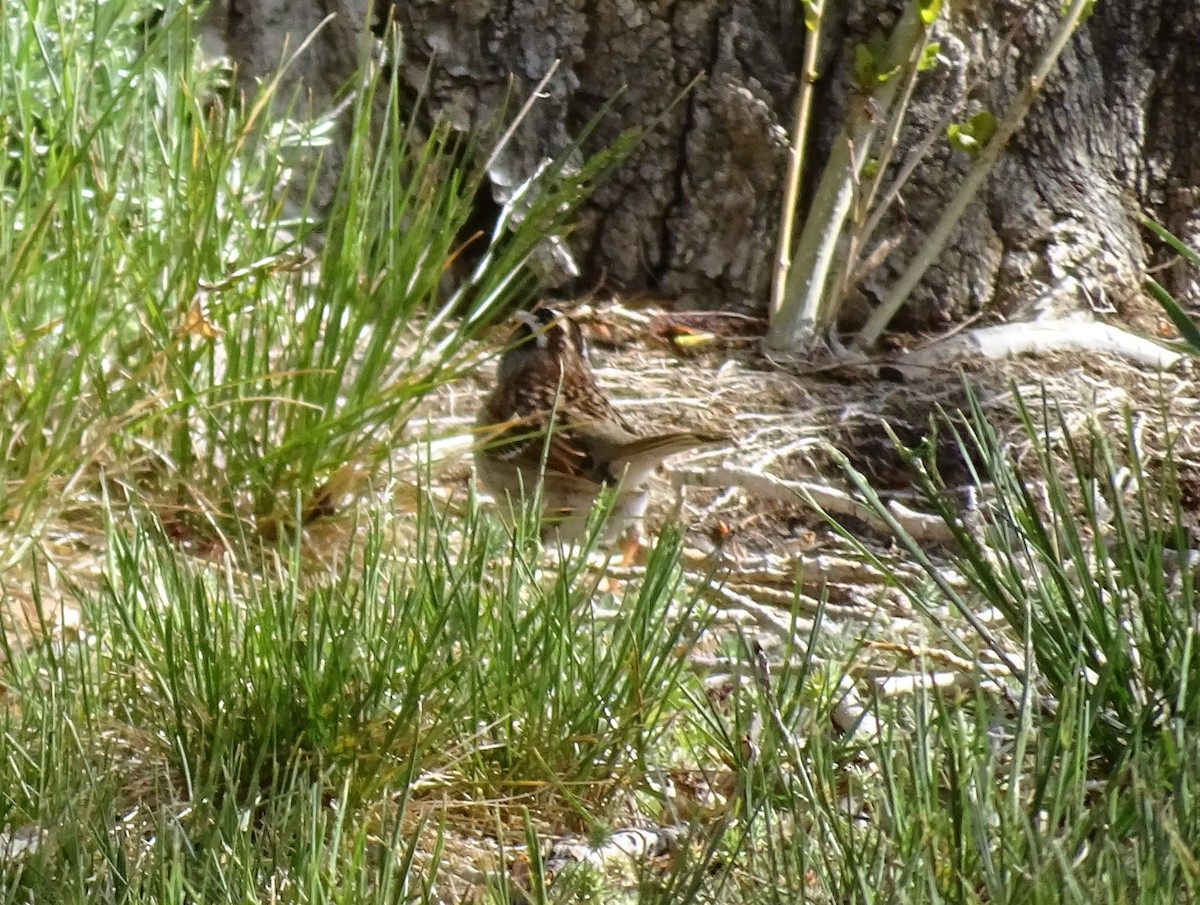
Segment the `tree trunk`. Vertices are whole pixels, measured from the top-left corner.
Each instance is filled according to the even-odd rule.
[[[585,271],[605,277],[611,286],[664,292],[703,306],[731,304],[760,308],[770,281],[772,246],[788,144],[785,124],[795,91],[803,34],[796,2],[772,0],[525,0],[447,4],[433,0],[411,0],[397,8],[406,42],[406,76],[415,81],[431,66],[435,76],[430,94],[434,111],[472,122],[500,108],[513,74],[526,92],[559,60],[559,68],[498,175],[500,181],[517,181],[543,158],[562,151],[604,104],[616,98],[612,108],[583,150],[606,148],[627,127],[652,126],[635,156],[596,193],[574,237]]]
[[[600,151],[627,127],[652,125],[637,153],[593,198],[571,240],[589,279],[602,274],[613,288],[663,292],[694,306],[766,310],[792,113],[805,34],[796,0],[408,0],[393,6],[404,39],[403,76],[414,89],[426,83],[429,111],[465,127],[489,121],[500,108],[512,114],[558,59],[559,67],[492,176],[499,196],[567,147],[605,103],[617,98],[583,151]],[[928,325],[989,307],[1019,318],[1050,310],[1113,309],[1133,319],[1150,312],[1139,292],[1149,251],[1136,217],[1144,209],[1185,239],[1200,241],[1200,153],[1193,149],[1200,58],[1200,0],[1099,0],[996,169],[904,312],[910,325]],[[960,121],[983,107],[1002,118],[1058,23],[1059,0],[996,0],[947,4],[937,28],[940,64],[922,77],[893,168],[932,130],[943,130],[948,110]],[[832,4],[824,33],[809,167],[820,166],[854,92],[854,48],[875,30],[887,31],[898,15],[898,2],[846,0]],[[867,305],[884,293],[945,206],[971,160],[939,136],[879,231],[898,245],[859,288]],[[282,34],[245,29],[269,0],[231,0],[243,23],[231,18],[227,39],[234,57],[255,74],[281,56]],[[339,7],[341,16],[366,16],[365,1],[308,0],[312,11],[296,19],[302,0],[286,0],[297,30]],[[346,29],[313,43],[314,74],[327,70],[346,82],[345,53],[330,42]],[[1189,301],[1200,293],[1196,275],[1179,267],[1159,277]]]

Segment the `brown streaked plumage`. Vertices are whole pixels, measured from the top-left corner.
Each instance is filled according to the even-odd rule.
[[[616,487],[607,538],[640,521],[648,502],[648,478],[668,456],[700,446],[724,441],[724,437],[685,431],[643,437],[636,434],[601,392],[588,361],[582,333],[577,323],[547,307],[536,311],[518,313],[518,324],[500,361],[495,386],[479,413],[480,440],[475,451],[478,475],[486,488],[501,504],[517,505],[523,497],[532,498],[540,481],[544,521],[557,527],[560,538],[571,542],[580,539],[593,503],[604,486]]]

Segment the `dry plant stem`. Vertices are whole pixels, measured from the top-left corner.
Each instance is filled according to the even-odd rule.
[[[677,472],[679,481],[702,486],[740,486],[757,497],[791,503],[802,502],[834,515],[849,516],[871,524],[885,534],[891,527],[875,514],[873,509],[848,494],[830,487],[782,479],[769,475],[732,467],[717,467],[710,469]],[[954,542],[954,537],[941,518],[914,512],[893,502],[889,507],[893,518],[911,535],[925,542],[946,544]]]
[[[879,203],[871,212],[863,233],[863,243],[868,245],[877,230],[884,215],[894,202],[903,188],[911,178],[917,167],[927,156],[934,143],[943,138],[947,129],[962,108],[965,97],[972,96],[984,80],[980,76],[971,80],[963,93],[953,105],[949,106],[944,114],[923,139],[911,149],[895,178],[888,187]],[[1010,48],[1020,25],[1014,25],[1002,42],[1002,52]],[[861,279],[860,274],[849,283],[852,288]]]
[[[859,264],[862,249],[869,243],[870,236],[864,224],[873,208],[887,169],[899,143],[899,134],[907,114],[920,70],[920,62],[929,43],[928,29],[924,29],[920,42],[915,44],[905,64],[904,81],[898,101],[890,109],[889,120],[881,149],[876,159],[876,172],[854,205],[845,251],[838,263],[836,278],[829,299],[842,299],[848,289],[852,274]],[[889,196],[888,203],[894,202],[895,194]]]
[[[618,830],[598,844],[594,845],[586,841],[563,841],[554,845],[546,860],[546,872],[552,875],[560,872],[571,863],[589,864],[597,870],[616,869],[620,867],[631,869],[653,857],[661,857],[676,849],[685,833],[684,828],[676,826],[663,827],[629,827]]]
[[[879,127],[870,109],[891,110],[900,89],[897,79],[887,79],[849,115],[847,124],[835,140],[802,231],[781,304],[773,316],[766,341],[768,349],[790,351],[812,343],[816,335],[835,320],[838,308],[825,292],[831,266],[855,193],[861,166],[866,159]],[[907,59],[915,46],[922,42],[925,32],[916,3],[908,3],[891,37],[888,50],[888,60]]]
[[[775,593],[786,593],[790,600],[798,582],[807,590],[817,593],[824,587],[841,584],[886,586],[897,581],[920,581],[923,574],[917,569],[898,565],[886,572],[860,560],[831,554],[798,554],[793,556],[778,556],[746,566],[736,565],[721,573],[723,582],[730,587],[747,588],[769,601],[776,600]],[[698,574],[705,574],[713,567],[711,554],[685,549],[682,563]],[[965,586],[960,576],[950,575],[947,582],[956,587]],[[831,604],[825,603],[827,614],[837,615]]]
[[[523,120],[528,116],[537,100],[544,97],[544,90],[560,66],[561,60],[555,59],[546,73],[523,104],[517,115],[499,139],[484,166],[484,170],[490,173],[498,157],[513,137]]]
[[[871,212],[862,232],[864,243],[868,243],[876,231],[884,215],[898,197],[900,192],[912,176],[920,162],[925,159],[934,143],[943,137],[947,128],[961,108],[962,98],[950,108],[921,141],[911,151],[905,159],[895,179],[889,186],[876,208]]]
[[[812,620],[794,613],[784,614],[776,607],[760,603],[748,595],[728,587],[716,585],[710,585],[703,590],[711,597],[715,597],[720,603],[727,604],[714,614],[714,619],[720,619],[722,615],[733,612],[744,614],[759,630],[776,638],[781,642],[802,650],[807,646],[803,638],[813,630]]]
[[[830,264],[854,195],[854,178],[850,140],[844,136],[835,142],[803,230],[797,252],[790,271],[782,301],[771,322],[767,338],[768,347],[784,351],[810,344],[820,329],[821,302]],[[865,146],[869,141],[871,128],[868,122],[861,131]]]
[[[976,658],[963,658],[943,649],[926,647],[887,641],[871,641],[866,645],[870,651],[884,651],[899,654],[910,660],[927,660],[957,672],[972,675],[980,673],[989,678],[1006,678],[1011,674],[1001,666],[992,664],[984,664]]]
[[[811,28],[807,13],[804,20],[807,31],[801,75],[794,116],[795,124],[781,213],[781,223],[777,249],[777,258],[769,316],[774,317],[782,307],[792,261],[791,253],[800,182],[803,173],[804,153],[812,107],[813,85],[817,77],[816,62],[824,5],[823,0],[811,0],[807,7],[811,12]]]
[[[840,695],[831,714],[831,720],[842,733],[852,736],[859,744],[873,744],[880,741],[881,725],[862,700],[857,690],[848,676],[843,676],[839,686]]]
[[[937,689],[945,690],[952,689],[978,689],[986,686],[974,677],[960,672],[935,672],[893,676],[877,681],[874,686],[874,693],[879,698],[886,698],[911,695],[921,692],[927,692]]]
[[[898,280],[885,300],[873,314],[853,343],[858,349],[872,347],[900,307],[907,299],[924,274],[942,252],[951,233],[996,163],[1003,148],[1020,127],[1049,74],[1077,27],[1090,0],[1073,0],[1060,29],[1045,51],[1029,81],[997,128],[991,140],[981,152],[958,192],[923,244],[921,250]]]
[[[920,63],[929,45],[929,33],[927,28],[922,30],[920,39],[913,47],[905,66],[904,81],[899,99],[890,110],[888,126],[880,152],[877,156],[877,168],[857,212],[863,216],[873,208],[887,169],[899,144],[899,135],[907,114],[920,71]]]

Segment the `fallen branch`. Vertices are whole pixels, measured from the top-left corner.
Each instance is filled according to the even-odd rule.
[[[1064,352],[1101,353],[1124,358],[1143,366],[1169,370],[1185,357],[1151,340],[1099,321],[1055,320],[1007,324],[970,330],[931,344],[889,363],[906,378],[919,377],[932,370],[943,371],[952,362],[982,358],[996,360],[1011,358],[1024,354]]]
[[[849,516],[869,524],[884,534],[891,534],[887,524],[867,505],[845,492],[826,486],[782,479],[771,475],[727,466],[720,466],[711,469],[675,470],[672,475],[676,481],[685,484],[712,487],[737,485],[760,498],[785,502],[802,502],[828,514],[838,516]],[[894,518],[912,537],[925,542],[947,544],[954,543],[954,535],[940,517],[917,513],[893,502],[888,506]]]
[[[784,614],[773,606],[761,604],[746,595],[720,585],[707,585],[700,589],[707,595],[726,605],[712,617],[716,621],[724,621],[733,613],[741,614],[745,618],[750,619],[757,628],[800,650],[806,649],[807,643],[805,636],[811,635],[814,625],[812,620],[797,614]],[[734,617],[733,622],[740,624],[742,620]]]

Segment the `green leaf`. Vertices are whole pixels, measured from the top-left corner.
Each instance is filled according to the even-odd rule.
[[[1093,11],[1095,6],[1095,0],[1090,0],[1082,10],[1079,21],[1081,23],[1089,17]],[[1066,16],[1069,11],[1072,4],[1069,0],[1065,0],[1060,5],[1060,16]]]
[[[989,111],[985,109],[973,115],[969,121],[976,139],[982,144],[986,144],[990,141],[996,130],[996,117]]]
[[[917,66],[918,71],[925,71],[932,68],[936,65],[938,55],[940,51],[940,42],[929,42],[923,49],[919,60]]]
[[[867,41],[855,46],[855,62],[856,84],[868,91],[873,91],[876,85],[885,82],[901,70],[899,66],[890,66],[887,37],[880,31],[875,31]]]
[[[938,18],[942,4],[942,0],[918,0],[918,9],[920,18],[923,24],[928,27]]]
[[[1177,237],[1167,229],[1150,218],[1143,215],[1139,218],[1142,225],[1154,232],[1158,238],[1167,244],[1194,266],[1200,266],[1200,253]]]
[[[811,32],[816,32],[819,28],[821,16],[821,10],[818,4],[813,0],[804,0],[803,7],[804,23],[807,30]]]
[[[947,136],[951,146],[957,150],[972,154],[976,153],[979,149],[978,143],[965,124],[953,123],[947,129]]]
[[[958,150],[974,155],[985,146],[994,134],[996,127],[996,121],[994,116],[990,111],[981,110],[964,123],[953,123],[947,129],[947,136],[952,146]]]
[[[857,84],[863,87],[870,87],[874,82],[878,67],[877,59],[871,47],[864,43],[859,43],[855,48],[855,71]]]
[[[1191,316],[1186,312],[1166,289],[1151,278],[1146,278],[1144,285],[1146,289],[1158,302],[1173,323],[1183,339],[1193,351],[1200,353],[1200,332]]]

